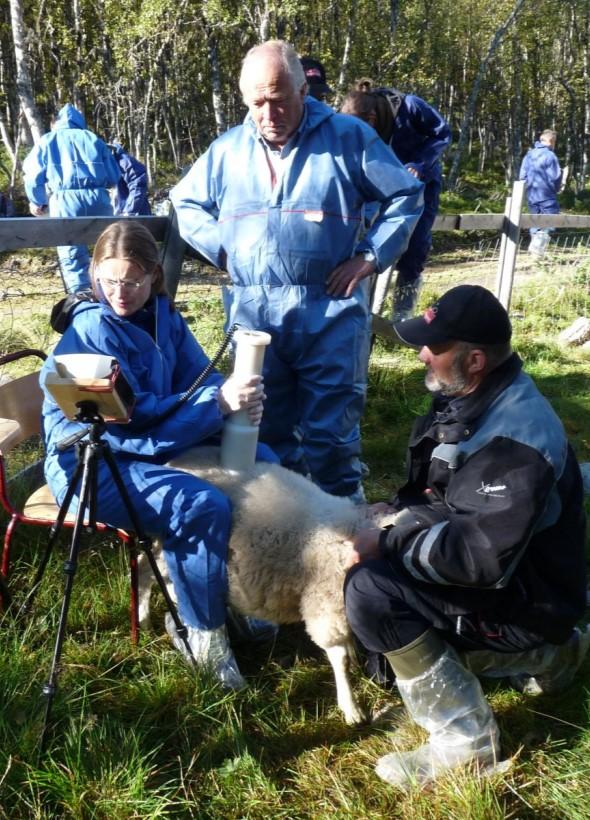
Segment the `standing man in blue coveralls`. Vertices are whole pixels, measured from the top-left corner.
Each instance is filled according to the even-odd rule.
[[[307,474],[327,492],[362,502],[359,423],[365,402],[370,331],[368,278],[400,256],[422,211],[422,184],[402,166],[371,128],[358,120],[340,115],[308,95],[304,71],[293,47],[282,41],[269,41],[250,50],[243,61],[239,87],[249,111],[243,124],[217,138],[170,194],[183,238],[214,265],[229,270],[233,285],[226,304],[228,322],[271,333],[272,339],[264,361],[266,409],[261,426],[261,440],[273,447],[285,466]],[[370,230],[359,240],[365,202],[379,202],[379,211]]]
[[[414,312],[421,283],[421,275],[432,244],[431,230],[438,210],[442,181],[440,157],[451,141],[451,134],[449,126],[440,113],[432,106],[416,95],[401,93],[395,89],[383,88],[372,89],[370,80],[362,79],[357,82],[358,89],[345,96],[341,109],[342,113],[351,114],[369,123],[392,149],[409,172],[424,183],[424,211],[413,233],[407,251],[396,261],[397,276],[394,294],[393,321],[399,321],[410,317]],[[384,271],[377,284],[382,293],[378,298],[382,304],[392,271]]]
[[[560,209],[557,197],[561,187],[562,179],[562,173],[559,162],[554,152],[557,136],[556,132],[550,129],[546,129],[541,134],[539,139],[535,144],[526,154],[520,168],[519,179],[525,181],[528,207],[531,214],[558,214]],[[531,241],[540,229],[534,227],[530,229]],[[534,248],[532,240],[530,248]]]
[[[119,142],[112,142],[109,146],[122,174],[116,186],[117,191],[114,210],[115,215],[151,215],[152,211],[148,198],[148,182],[146,166],[127,152]]]
[[[119,167],[106,143],[86,128],[84,116],[68,102],[59,112],[50,132],[44,135],[25,158],[23,165],[25,190],[30,203],[30,211],[35,216],[70,217],[83,216],[108,216],[113,214],[108,189],[118,182],[120,175]],[[90,281],[88,273],[90,258],[87,246],[83,245],[57,246],[62,277],[66,291],[70,293],[90,289]]]

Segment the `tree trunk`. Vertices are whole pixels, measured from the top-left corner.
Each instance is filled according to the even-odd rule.
[[[346,38],[341,65],[341,69],[338,80],[337,89],[333,105],[336,110],[338,110],[343,96],[343,91],[345,87],[346,78],[349,71],[350,53],[352,36],[355,28],[356,22],[357,0],[352,0],[350,10]]]
[[[523,5],[526,0],[516,0],[514,7],[502,25],[498,28],[490,41],[486,55],[481,62],[472,87],[460,128],[460,135],[448,179],[448,188],[453,191],[457,182],[459,170],[463,153],[468,142],[473,118],[481,84],[489,63],[508,29],[515,21]]]
[[[44,131],[42,122],[34,98],[29,68],[29,59],[23,11],[21,0],[10,0],[11,25],[17,71],[16,83],[18,97],[35,143],[39,141]]]
[[[223,107],[222,93],[221,72],[220,68],[217,41],[214,35],[207,29],[207,45],[209,57],[211,73],[212,95],[212,100],[216,126],[216,131],[218,136],[227,131],[227,124],[224,106]]]

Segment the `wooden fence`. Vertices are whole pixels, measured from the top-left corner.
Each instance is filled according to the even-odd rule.
[[[23,217],[0,219],[0,252],[51,247],[72,244],[93,244],[104,229],[112,222],[133,219],[144,224],[161,244],[161,255],[167,289],[172,295],[176,294],[181,274],[186,245],[179,234],[174,211],[168,216],[126,217],[109,217],[43,218]],[[522,213],[524,182],[515,182],[511,195],[506,201],[504,214],[483,214],[475,213],[438,215],[435,221],[433,231],[491,231],[502,234],[495,293],[508,310],[510,304],[515,263],[521,230],[533,227],[545,228],[549,227],[577,229],[590,228],[590,215],[559,214],[555,215],[534,215]],[[374,316],[374,331],[392,337],[391,322]]]

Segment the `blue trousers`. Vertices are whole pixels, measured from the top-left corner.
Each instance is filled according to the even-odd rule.
[[[432,245],[432,227],[438,211],[441,188],[441,183],[439,179],[434,179],[427,182],[424,189],[424,210],[412,234],[408,247],[396,264],[397,274],[396,287],[401,287],[412,284],[417,280],[424,269],[426,261]]]
[[[225,622],[227,583],[226,561],[231,521],[231,507],[229,499],[214,486],[190,474],[161,465],[138,460],[117,454],[116,463],[129,496],[131,504],[147,534],[161,539],[165,558],[177,597],[180,618],[187,626],[208,629],[217,628]],[[132,523],[106,463],[100,459],[97,492],[97,519],[123,529],[132,529]],[[259,445],[258,456],[260,460],[276,461],[274,454],[266,447]],[[67,451],[68,475],[73,473],[75,456]],[[70,511],[77,508],[78,498],[76,494]],[[62,501],[65,494],[65,487],[58,502]]]
[[[534,203],[528,202],[528,209],[531,214],[556,214],[560,213],[560,208],[557,199],[552,199]],[[529,230],[531,236],[538,232],[540,229],[532,226]],[[545,230],[549,233],[553,232],[555,228],[546,228]]]
[[[78,190],[58,190],[51,195],[49,205],[49,212],[52,217],[102,216],[111,216],[113,211],[107,189],[80,189]],[[69,245],[65,246],[57,246],[57,250],[62,278],[66,292],[72,293],[91,287],[89,275],[90,256],[87,245]]]

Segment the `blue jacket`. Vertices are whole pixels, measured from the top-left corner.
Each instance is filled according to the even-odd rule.
[[[74,457],[72,449],[58,454],[56,444],[83,427],[77,421],[68,421],[45,387],[47,372],[56,370],[52,359],[55,354],[88,353],[111,355],[116,359],[135,396],[132,420],[127,424],[108,423],[105,437],[114,452],[160,462],[166,461],[175,454],[221,431],[223,420],[217,401],[218,390],[224,379],[220,373],[213,372],[191,398],[171,416],[157,424],[148,425],[158,416],[166,412],[191,385],[210,361],[178,312],[172,309],[168,297],[159,296],[130,319],[118,317],[107,304],[82,302],[76,309],[71,323],[42,369],[40,380],[45,396],[43,407],[43,426],[47,452],[45,474],[54,495],[59,496],[67,482],[67,472],[71,470]]]
[[[140,215],[151,215],[151,209],[148,198],[148,184],[146,168],[141,162],[127,152],[117,142],[111,145],[113,154],[121,172],[121,176],[117,184],[117,196],[114,210],[115,214]]]
[[[424,182],[441,179],[441,166],[440,159],[443,152],[451,143],[451,132],[448,123],[435,108],[416,95],[410,94],[402,94],[394,89],[377,89],[375,93],[386,97],[393,96],[399,105],[393,121],[393,129],[388,141],[400,161],[405,165],[415,168]]]
[[[117,184],[120,176],[119,168],[110,150],[104,141],[87,129],[84,117],[75,107],[68,103],[59,111],[57,119],[51,131],[43,135],[38,143],[25,158],[23,165],[25,189],[29,202],[42,207],[48,203],[48,190],[59,198],[61,192],[92,192],[98,189],[102,191]]]
[[[274,186],[265,150],[250,114],[243,123],[216,139],[170,193],[183,238],[218,267],[227,268],[235,285],[324,285],[329,273],[340,263],[365,250],[374,253],[379,271],[385,268],[405,250],[412,230],[422,211],[422,184],[406,172],[374,130],[358,119],[335,113],[328,106],[308,96],[305,100],[303,117],[292,143],[283,150],[283,173]],[[364,202],[380,202],[380,213],[367,234],[359,241]]]
[[[536,203],[556,200],[561,186],[562,172],[557,158],[552,148],[538,140],[532,149],[527,152],[521,165],[519,179],[526,181],[527,197],[529,203]]]

